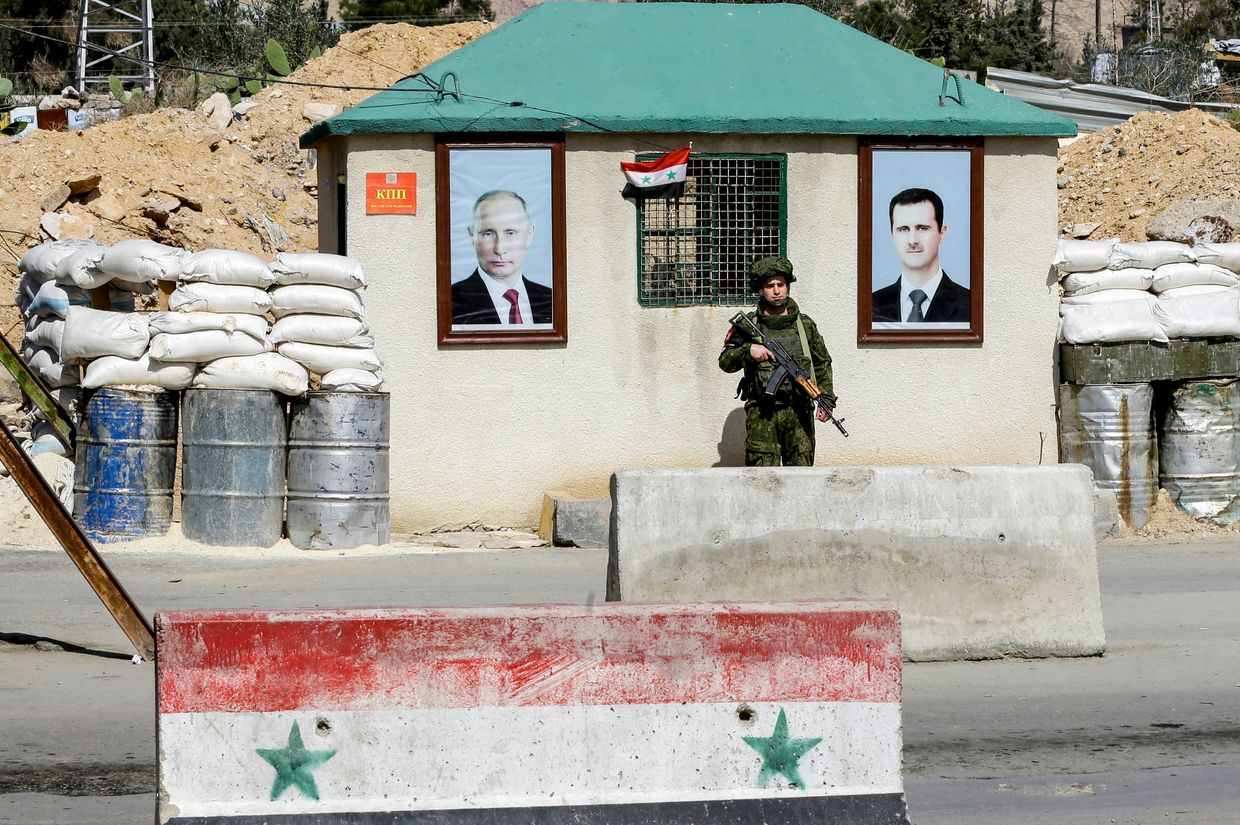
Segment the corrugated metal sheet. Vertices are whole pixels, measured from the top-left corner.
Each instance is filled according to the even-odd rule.
[[[1081,131],[1095,131],[1124,122],[1135,114],[1150,111],[1171,113],[1196,108],[1222,115],[1236,106],[1228,104],[1177,101],[1130,88],[1095,84],[1077,83],[1071,80],[1050,78],[1030,73],[996,68],[987,68],[986,85],[1045,110],[1074,120]]]

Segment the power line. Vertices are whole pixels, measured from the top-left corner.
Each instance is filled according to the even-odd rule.
[[[501,107],[518,107],[573,119],[605,133],[623,133],[596,123],[582,116],[576,114],[534,106],[523,101],[507,101],[487,96],[447,90],[421,71],[403,76],[399,80],[418,80],[426,84],[426,89],[403,89],[357,85],[326,84],[244,75],[216,70],[181,66],[158,60],[148,60],[121,53],[96,44],[84,44],[86,48],[111,55],[116,58],[145,66],[161,67],[177,71],[192,72],[220,77],[233,78],[239,81],[258,80],[277,85],[347,91],[412,92],[421,94],[432,92],[437,96],[435,100],[415,101],[433,105],[447,96],[468,99],[495,104],[492,108],[473,120],[469,126]],[[48,35],[28,31],[0,23],[0,29],[5,29],[30,36],[76,47],[75,43]],[[671,147],[644,139],[635,137],[638,142],[667,150]],[[399,69],[372,61],[384,68],[399,72]],[[408,105],[408,101],[397,104],[379,104],[383,106],[392,105]],[[346,48],[346,52],[370,59]]]

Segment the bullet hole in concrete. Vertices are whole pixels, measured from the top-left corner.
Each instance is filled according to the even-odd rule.
[[[998,541],[1001,543],[1005,541],[1006,537],[1004,533],[1000,533],[998,536]]]
[[[746,704],[742,704],[737,709],[737,713],[738,719],[742,722],[748,722],[752,721],[755,714],[752,708]]]
[[[333,731],[328,719],[319,717],[316,722],[316,732],[322,736],[327,736]]]

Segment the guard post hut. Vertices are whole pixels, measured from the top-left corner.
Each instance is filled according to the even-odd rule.
[[[1076,133],[1074,123],[977,85],[800,5],[551,3],[537,7],[302,135],[301,143],[318,151],[320,250],[356,256],[370,273],[367,318],[382,341],[392,399],[392,517],[394,529],[425,529],[448,522],[535,523],[545,490],[602,498],[617,468],[728,466],[743,462],[744,424],[733,376],[715,365],[731,314],[753,305],[744,270],[756,257],[785,253],[795,265],[793,296],[818,323],[833,357],[836,388],[852,437],[819,427],[818,464],[1051,464],[1055,462],[1055,342],[1058,298],[1048,268],[1057,234],[1056,139]],[[942,269],[963,292],[949,320],[887,319],[879,291],[899,273],[887,215],[891,193],[911,186],[943,192]],[[497,304],[462,324],[465,284],[481,254],[470,233],[477,198],[494,190],[520,193],[533,230],[522,236],[529,302],[514,302],[524,324],[494,323]],[[656,159],[691,144],[687,184],[678,199],[624,200],[620,163]]]

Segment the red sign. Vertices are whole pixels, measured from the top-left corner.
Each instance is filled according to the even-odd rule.
[[[411,215],[416,214],[416,173],[381,173],[366,173],[366,215],[393,214]]]

